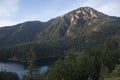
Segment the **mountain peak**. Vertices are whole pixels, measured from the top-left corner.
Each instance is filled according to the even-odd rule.
[[[77,21],[88,21],[92,19],[94,19],[100,17],[105,17],[106,15],[98,11],[97,11],[94,9],[90,7],[82,7],[80,8],[79,8],[68,13],[63,16],[63,17],[69,21],[70,21],[71,24],[75,25],[79,22]]]
[[[33,21],[22,23],[19,24],[11,27],[0,28],[0,47],[8,46],[13,45],[24,43],[33,42],[39,42],[39,43],[52,41],[53,42],[58,40],[69,39],[74,41],[74,39],[80,38],[82,41],[82,38],[85,42],[85,44],[90,42],[90,40],[94,42],[96,41],[94,40],[100,39],[100,40],[104,38],[104,35],[106,38],[109,34],[110,35],[113,37],[114,33],[115,34],[119,37],[120,27],[120,18],[112,17],[104,14],[89,7],[81,7],[66,14],[60,17],[55,18],[50,20],[46,22]],[[80,44],[82,44],[81,41]],[[111,35],[112,33],[113,35]],[[87,40],[84,40],[85,39]]]
[[[95,10],[89,7],[81,7],[83,8],[79,8],[79,9],[75,11],[79,13],[78,14],[81,12],[82,14],[90,17],[98,17],[98,13],[97,15],[98,12]]]
[[[90,7],[82,7],[78,9],[76,9],[87,13],[88,13],[92,16],[94,16],[94,14],[97,16],[106,15]]]
[[[65,16],[67,16],[72,17],[70,16],[74,17],[73,16],[76,18],[83,18],[84,19],[93,18],[105,15],[102,13],[97,11],[90,7],[82,7],[80,8],[79,8],[66,14]]]

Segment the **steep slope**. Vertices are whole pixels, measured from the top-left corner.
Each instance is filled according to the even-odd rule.
[[[109,16],[95,10],[89,7],[83,7],[78,9],[77,9],[66,14],[62,16],[57,17],[48,21],[43,23],[38,21],[34,21],[22,23],[14,26],[0,28],[0,47],[5,47],[0,49],[0,55],[3,59],[2,55],[3,56],[7,59],[15,57],[20,58],[22,61],[25,56],[25,53],[29,51],[32,47],[35,51],[33,52],[35,52],[38,58],[53,57],[63,56],[66,51],[70,49],[75,49],[80,51],[82,50],[83,51],[92,47],[98,47],[96,48],[102,47],[106,39],[113,39],[120,43],[120,18],[118,17]],[[6,54],[8,57],[6,58]]]
[[[31,21],[27,22],[15,25],[15,26],[4,27],[0,28],[0,47],[5,46],[9,46],[18,44],[27,42],[31,42],[34,38],[35,35],[39,33],[42,29],[43,27],[42,28],[43,23],[39,21]]]
[[[90,35],[95,32],[99,32],[102,29],[102,25],[106,24],[104,23],[108,23],[112,21],[114,21],[112,22],[119,20],[118,18],[112,17],[99,12],[91,8],[87,7],[84,7],[77,9],[66,14],[62,16],[55,18],[51,20],[46,23],[46,27],[37,37],[38,42],[48,40],[52,40],[52,41],[61,39],[62,38],[66,37],[75,38],[79,36],[86,36]],[[101,26],[99,26],[100,24]]]
[[[116,34],[118,39],[119,31],[120,25],[119,27],[120,22],[120,18],[109,16],[97,11],[92,8],[88,7],[81,7],[62,16],[60,16],[56,18],[52,19],[47,22],[43,23],[38,21],[32,21],[19,24],[14,26],[8,27],[6,27],[0,28],[0,47],[7,46],[15,45],[28,42],[39,42],[37,43],[52,41],[52,42],[57,41],[69,39],[72,40],[77,40],[81,41],[78,43],[82,43],[80,42],[85,41],[85,43],[96,42],[96,43],[99,42],[103,41],[105,37],[108,37],[108,34],[111,34],[115,36],[116,36]],[[101,39],[100,41],[97,39]]]

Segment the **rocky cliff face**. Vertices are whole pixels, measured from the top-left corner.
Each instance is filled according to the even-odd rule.
[[[106,15],[91,8],[87,7],[83,7],[78,9],[77,9],[66,14],[65,15],[54,18],[46,22],[34,21],[27,22],[19,24],[13,26],[0,28],[0,56],[0,60],[6,60],[10,59],[13,60],[17,60],[21,61],[22,60],[26,60],[26,54],[29,50],[34,49],[34,53],[36,53],[38,59],[40,58],[51,57],[55,57],[64,56],[65,51],[70,50],[68,49],[73,49],[81,51],[85,51],[87,49],[91,49],[89,48],[94,47],[98,48],[102,47],[106,39],[113,39],[120,43],[120,18],[118,17],[114,17]],[[3,47],[5,48],[1,48],[1,47]]]
[[[88,44],[92,44],[93,41],[95,46],[96,43],[101,43],[105,38],[110,37],[118,38],[118,37],[120,33],[120,18],[113,17],[109,16],[97,11],[92,8],[88,7],[81,7],[66,14],[62,16],[57,17],[52,19],[47,22],[41,23],[43,22],[36,21],[28,22],[19,24],[14,26],[8,27],[6,27],[0,28],[0,46],[8,46],[20,44],[22,43],[35,42],[41,43],[42,42],[53,42],[61,40],[69,39],[72,40],[77,40],[81,42],[78,42],[85,45]]]
[[[46,27],[36,38],[38,42],[44,41],[48,40],[46,41],[54,41],[68,37],[74,39],[78,37],[86,37],[91,36],[96,33],[99,35],[97,36],[102,35],[97,33],[100,33],[102,30],[104,35],[104,29],[108,28],[109,27],[109,30],[111,26],[110,26],[113,22],[114,23],[116,24],[116,21],[119,21],[120,19],[118,18],[109,16],[95,10],[89,7],[83,7],[78,9],[77,9],[66,14],[62,16],[55,18],[51,20],[46,23],[48,25],[45,25]],[[116,26],[113,25],[115,29],[116,28],[117,30]],[[119,24],[118,22],[117,25],[118,24]],[[106,27],[107,25],[108,27]]]

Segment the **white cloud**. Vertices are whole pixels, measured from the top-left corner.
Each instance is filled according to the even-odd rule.
[[[120,5],[119,7],[120,0],[77,0],[73,1],[73,3],[70,2],[68,5],[66,2],[66,6],[63,8],[58,8],[61,6],[56,3],[59,3],[60,5],[59,1],[60,1],[62,2],[63,0],[61,1],[62,0],[50,0],[54,2],[54,5],[52,5],[52,3],[47,6],[39,13],[36,13],[38,12],[32,14],[32,13],[29,12],[29,15],[28,12],[27,13],[26,11],[27,15],[24,15],[24,13],[22,14],[22,12],[20,14],[19,10],[19,4],[20,0],[0,0],[0,26],[14,25],[15,24],[21,22],[32,20],[36,19],[44,21],[48,20],[57,16],[59,16],[63,15],[68,12],[77,8],[82,7],[88,6],[93,8],[99,11],[112,16],[120,16],[120,7],[119,9]],[[15,14],[17,14],[17,16],[21,14],[23,15],[21,16],[23,17],[15,17]],[[13,18],[20,18],[16,20],[17,21],[13,20]],[[21,10],[23,11],[25,10]],[[39,11],[39,8],[38,9]]]
[[[57,15],[58,16],[63,15],[68,12],[77,8],[82,7],[91,7],[99,11],[108,15],[115,16],[120,16],[120,0],[83,0],[85,1],[81,0],[76,0],[76,1],[64,9],[62,10],[56,11],[56,15],[53,15],[53,17]]]
[[[16,23],[16,22],[9,20],[0,20],[0,27],[8,26],[13,25],[17,24]]]
[[[19,1],[20,0],[0,0],[0,26],[11,25],[14,23],[9,19],[13,16],[14,16],[14,14],[18,11]]]
[[[118,7],[120,7],[119,3],[120,3],[120,1],[118,2],[113,1],[111,2],[110,2],[99,7],[98,6],[98,10],[112,16],[120,16],[120,8]]]
[[[84,2],[82,0],[76,0],[76,1],[73,1],[73,3],[70,4],[70,5],[65,4],[67,5],[64,9],[60,9],[58,10],[58,9],[54,10],[54,14],[52,15],[52,18],[56,17],[56,16],[61,16],[75,9],[77,9],[77,8],[81,7],[81,4]],[[69,1],[69,0],[68,0]],[[55,14],[55,15],[54,15]]]

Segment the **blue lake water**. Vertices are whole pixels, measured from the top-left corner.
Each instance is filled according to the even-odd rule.
[[[0,71],[5,70],[8,72],[16,72],[21,79],[25,74],[27,74],[27,70],[26,70],[24,65],[22,64],[11,62],[0,62]],[[44,65],[40,67],[39,68],[40,74],[43,74],[48,70],[48,66]]]

